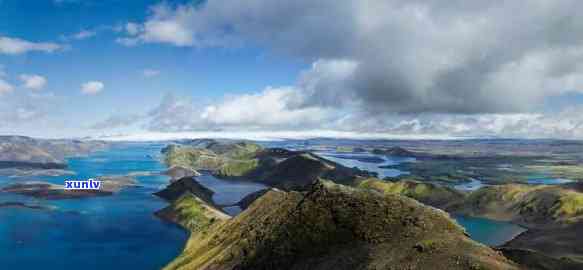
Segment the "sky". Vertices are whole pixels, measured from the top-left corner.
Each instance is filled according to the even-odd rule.
[[[34,1],[0,0],[0,134],[15,134],[39,137],[84,137],[146,139],[211,136],[264,138],[268,137],[417,138],[449,138],[486,137],[583,139],[583,18],[577,14],[583,7],[583,1],[535,0],[527,4],[511,1],[366,0],[361,1],[311,0],[149,1],[96,0],[40,0]]]

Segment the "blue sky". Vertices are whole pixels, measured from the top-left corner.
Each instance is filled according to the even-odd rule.
[[[32,52],[15,55],[0,55],[0,60],[7,78],[16,88],[19,84],[18,74],[37,74],[47,78],[48,82],[39,93],[54,93],[63,116],[55,118],[66,122],[72,132],[77,133],[79,129],[114,114],[143,113],[157,105],[165,94],[171,93],[181,97],[187,97],[203,105],[229,94],[238,94],[249,90],[260,89],[266,85],[280,85],[293,83],[298,72],[309,63],[272,54],[257,48],[248,47],[236,49],[177,47],[160,44],[148,44],[143,46],[127,47],[115,42],[116,37],[121,36],[114,28],[121,27],[129,21],[143,21],[148,14],[148,7],[160,1],[14,1],[0,1],[0,36],[16,38],[33,42],[53,42],[66,48],[50,53]],[[98,81],[104,83],[104,89],[97,95],[87,96],[80,93],[81,85],[88,81]],[[76,40],[74,36],[83,31],[93,32],[94,36]],[[160,73],[149,77],[144,75],[145,69]],[[2,132],[10,133],[11,129],[3,128]],[[22,92],[26,90],[15,89]]]
[[[325,0],[317,3],[310,1],[179,1],[61,0],[27,1],[1,0],[0,8],[0,133],[50,137],[74,137],[127,134],[151,138],[170,133],[189,137],[202,132],[231,133],[244,132],[288,134],[337,134],[341,136],[422,136],[446,137],[473,136],[583,138],[583,90],[583,45],[583,21],[573,11],[582,4],[574,1],[543,1],[524,7],[519,15],[511,13],[513,3],[497,5],[458,2],[437,4],[433,1],[374,1],[348,4]],[[562,24],[547,18],[566,18]]]

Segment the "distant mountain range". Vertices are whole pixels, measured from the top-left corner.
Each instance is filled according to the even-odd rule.
[[[98,141],[73,140],[63,139],[38,139],[22,136],[0,136],[0,168],[24,168],[47,169],[61,169],[66,168],[66,163],[65,158],[70,156],[83,155],[95,150],[103,149],[107,144],[106,142]]]

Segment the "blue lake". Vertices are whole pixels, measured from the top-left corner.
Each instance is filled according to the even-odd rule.
[[[460,184],[453,185],[454,188],[458,190],[465,191],[474,191],[479,189],[485,186],[487,186],[482,183],[482,181],[475,179],[472,178],[467,181]]]
[[[383,179],[386,177],[395,177],[409,173],[407,172],[391,168],[380,168],[384,166],[396,165],[405,162],[411,162],[415,160],[411,158],[390,157],[382,155],[377,155],[369,153],[348,153],[326,152],[317,152],[315,153],[324,158],[350,168],[356,167],[362,170],[365,170],[370,172],[374,172],[378,174],[378,178]],[[367,159],[371,159],[368,162]]]
[[[159,269],[179,254],[188,236],[185,231],[173,224],[165,223],[152,214],[168,204],[151,194],[169,182],[166,176],[145,176],[137,178],[141,186],[124,190],[112,196],[70,200],[46,201],[15,195],[0,194],[0,202],[17,201],[58,207],[53,211],[7,208],[0,209],[0,261],[3,269]],[[77,172],[76,179],[92,178],[103,175],[123,175],[138,171],[158,172],[165,169],[162,164],[148,155],[157,154],[163,145],[153,144],[126,144],[106,151],[95,153],[88,157],[73,158],[69,159],[70,170]],[[41,180],[62,184],[66,177],[40,177]],[[0,183],[4,185],[9,182],[16,182],[21,179],[2,177]]]
[[[560,185],[574,182],[574,180],[559,178],[532,178],[525,181],[529,184],[536,185]]]
[[[237,181],[233,180],[222,180],[207,174],[197,177],[198,182],[215,192],[212,199],[219,205],[231,205],[237,203],[247,195],[254,192],[267,188],[266,186],[258,183]],[[230,207],[225,207],[224,210],[231,215],[235,215],[241,212],[241,209],[237,206]]]
[[[519,234],[525,231],[526,229],[517,225],[506,222],[496,221],[483,218],[460,216],[454,216],[457,222],[466,229],[466,231],[470,234],[471,238],[477,241],[490,246],[496,246],[501,245],[510,240]]]

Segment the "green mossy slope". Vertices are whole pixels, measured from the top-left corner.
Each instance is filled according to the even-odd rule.
[[[567,188],[559,186],[537,186],[514,184],[502,185],[485,187],[471,193],[467,199],[455,212],[462,214],[476,216],[482,216],[494,219],[512,221],[527,225],[533,225],[537,226],[544,225],[571,224],[582,220],[583,214],[583,193]]]
[[[255,158],[258,152],[263,148],[257,144],[246,142],[220,142],[211,140],[202,146],[176,145],[170,145],[163,150],[165,157],[165,162],[169,167],[178,166],[192,169],[193,170],[207,170],[212,171],[218,175],[225,177],[239,177],[249,173],[255,169],[259,164],[259,160]]]
[[[165,156],[165,161],[168,166],[182,167],[194,170],[209,170],[216,176],[222,178],[235,178],[260,182],[272,187],[288,190],[301,189],[320,177],[344,184],[352,185],[358,176],[369,176],[370,173],[353,168],[348,168],[341,165],[324,159],[310,153],[298,152],[277,148],[264,149],[260,146],[249,142],[225,143],[208,140],[204,144],[192,146],[186,145],[170,145],[162,151]]]
[[[394,182],[384,181],[372,178],[371,179],[367,179],[359,183],[358,187],[368,189],[375,190],[384,194],[397,194],[407,196],[425,204],[444,209],[446,209],[451,206],[462,202],[466,197],[464,193],[455,190],[451,188],[429,183],[425,183],[414,181],[402,181]]]
[[[294,192],[269,191],[238,216],[232,219],[215,223],[192,235],[183,253],[165,268],[168,269],[377,269],[517,269],[516,265],[491,249],[469,239],[462,228],[449,218],[445,212],[425,206],[411,199],[398,195],[385,195],[362,189],[356,189],[319,180],[306,192]]]
[[[165,220],[176,223],[194,232],[201,232],[207,229],[212,225],[218,222],[226,220],[230,218],[229,216],[205,201],[193,195],[192,193],[186,192],[172,203],[171,205],[155,213],[155,215]]]
[[[168,167],[177,166],[188,168],[195,170],[215,170],[219,168],[224,164],[225,160],[209,150],[185,146],[179,146],[173,145],[169,146],[165,152],[165,162]]]

